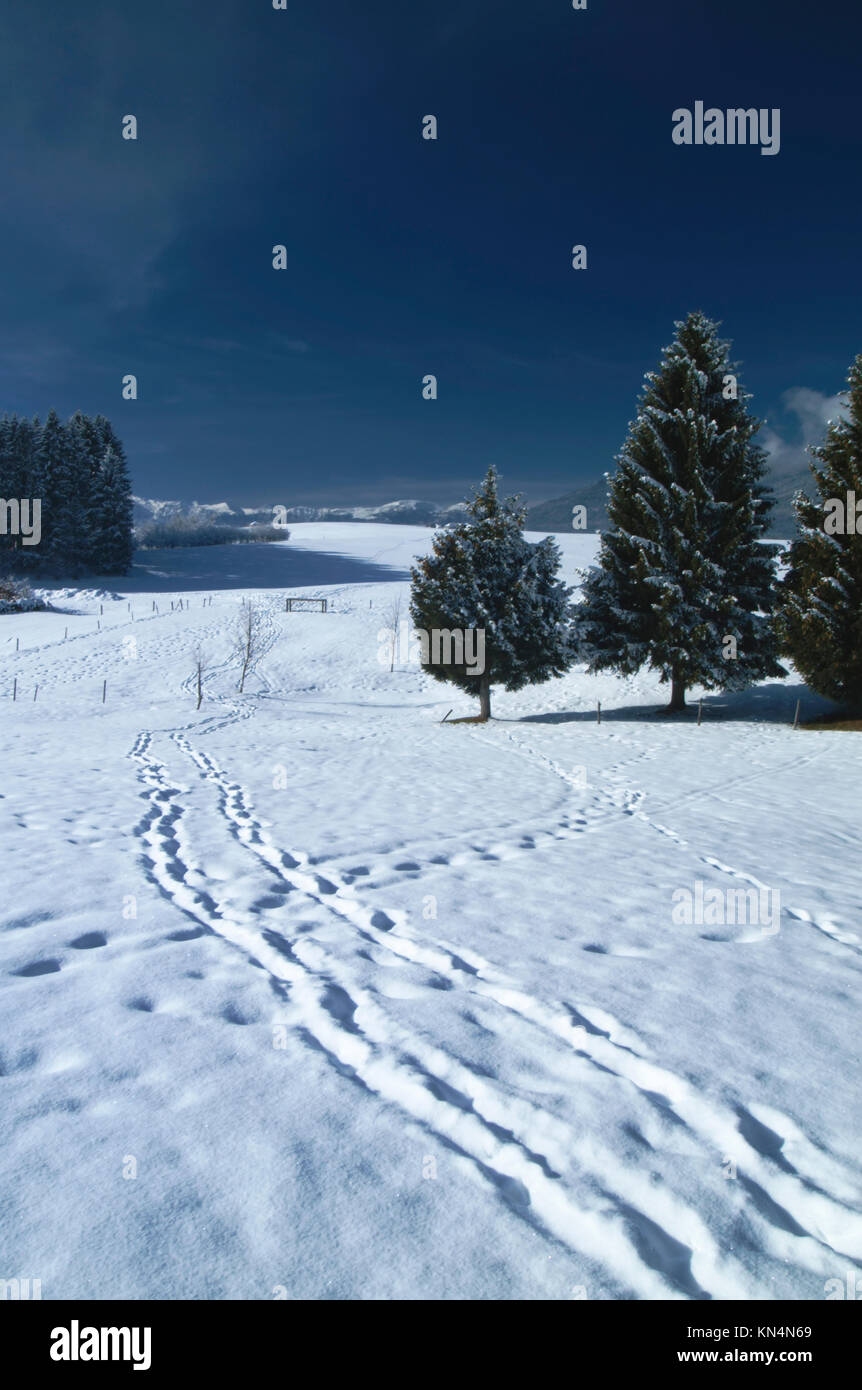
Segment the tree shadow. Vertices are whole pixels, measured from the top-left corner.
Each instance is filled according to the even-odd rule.
[[[101,586],[122,594],[255,589],[292,588],[409,580],[409,572],[336,553],[296,548],[283,543],[232,544],[137,551],[129,574],[122,576],[90,576],[78,581],[79,586],[88,588]]]
[[[721,722],[760,722],[792,725],[798,699],[800,702],[800,723],[835,711],[836,705],[813,692],[801,682],[790,684],[775,682],[756,686],[741,692],[720,692],[703,697],[703,724]],[[663,714],[660,695],[653,704],[601,709],[601,722],[630,722],[647,721],[659,724],[691,724],[697,722],[698,700],[690,701],[681,713]],[[597,723],[597,712],[594,706],[583,710],[531,715],[505,722],[551,724],[570,723]]]

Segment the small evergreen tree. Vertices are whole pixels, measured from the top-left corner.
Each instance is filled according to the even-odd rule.
[[[789,566],[781,587],[777,628],[785,650],[810,688],[856,712],[862,711],[862,355],[857,356],[849,372],[848,416],[830,423],[824,443],[808,450],[817,461],[811,468],[819,497],[815,502],[800,492],[794,500],[799,532],[784,557]]]
[[[410,611],[415,627],[427,633],[484,631],[484,671],[470,675],[467,663],[453,664],[422,660],[423,669],[430,675],[479,697],[481,720],[489,719],[491,687],[499,683],[512,692],[562,674],[574,661],[569,591],[558,577],[560,552],[552,538],[530,545],[522,536],[526,512],[517,499],[499,500],[496,470],[490,467],[483,484],[468,507],[469,521],[435,531],[431,554],[413,566]]]
[[[746,410],[747,395],[737,387],[738,365],[729,361],[729,344],[718,339],[717,325],[696,311],[681,322],[657,372],[647,372],[636,419],[630,426],[611,485],[608,512],[612,528],[602,535],[598,567],[589,574],[577,620],[580,654],[591,670],[610,669],[629,676],[647,664],[672,686],[668,710],[684,709],[686,688],[696,682],[710,689],[741,689],[764,676],[783,675],[770,622],[774,587],[773,560],[767,548],[758,544],[765,531],[771,503],[764,481],[766,454],[753,441],[759,424]]]

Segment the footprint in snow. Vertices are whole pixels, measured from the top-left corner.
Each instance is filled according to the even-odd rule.
[[[224,1021],[241,1026],[247,1026],[257,1021],[257,1019],[249,1014],[244,1013],[235,1003],[229,1002],[221,1011],[220,1015]]]
[[[62,967],[60,961],[55,958],[48,958],[32,962],[11,973],[20,977],[29,978],[51,973],[58,973]]]
[[[80,950],[88,950],[103,947],[107,945],[107,938],[102,932],[96,931],[86,933],[68,943],[70,948]]]
[[[169,934],[165,939],[170,941],[179,942],[184,942],[195,939],[208,933],[204,927],[195,927],[187,929],[181,929]]]

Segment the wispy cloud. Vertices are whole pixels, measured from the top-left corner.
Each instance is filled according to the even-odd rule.
[[[775,474],[782,475],[798,473],[808,467],[810,461],[807,448],[823,439],[828,424],[845,412],[846,406],[842,395],[828,395],[809,388],[795,387],[784,392],[781,398],[783,408],[795,421],[792,440],[768,425],[763,431],[762,442],[770,457],[770,463]]]

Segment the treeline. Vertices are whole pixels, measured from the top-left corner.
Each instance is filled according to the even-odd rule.
[[[156,549],[236,543],[287,541],[291,532],[285,527],[255,525],[244,527],[216,520],[208,516],[178,514],[165,519],[155,519],[138,525],[135,529],[135,544],[138,549]]]
[[[124,449],[109,420],[100,414],[90,418],[79,411],[64,423],[52,409],[43,421],[5,414],[0,421],[0,562],[7,571],[24,571],[32,577],[91,573],[126,574],[132,560],[133,540],[131,488]],[[29,521],[26,529],[18,523],[24,515]]]

